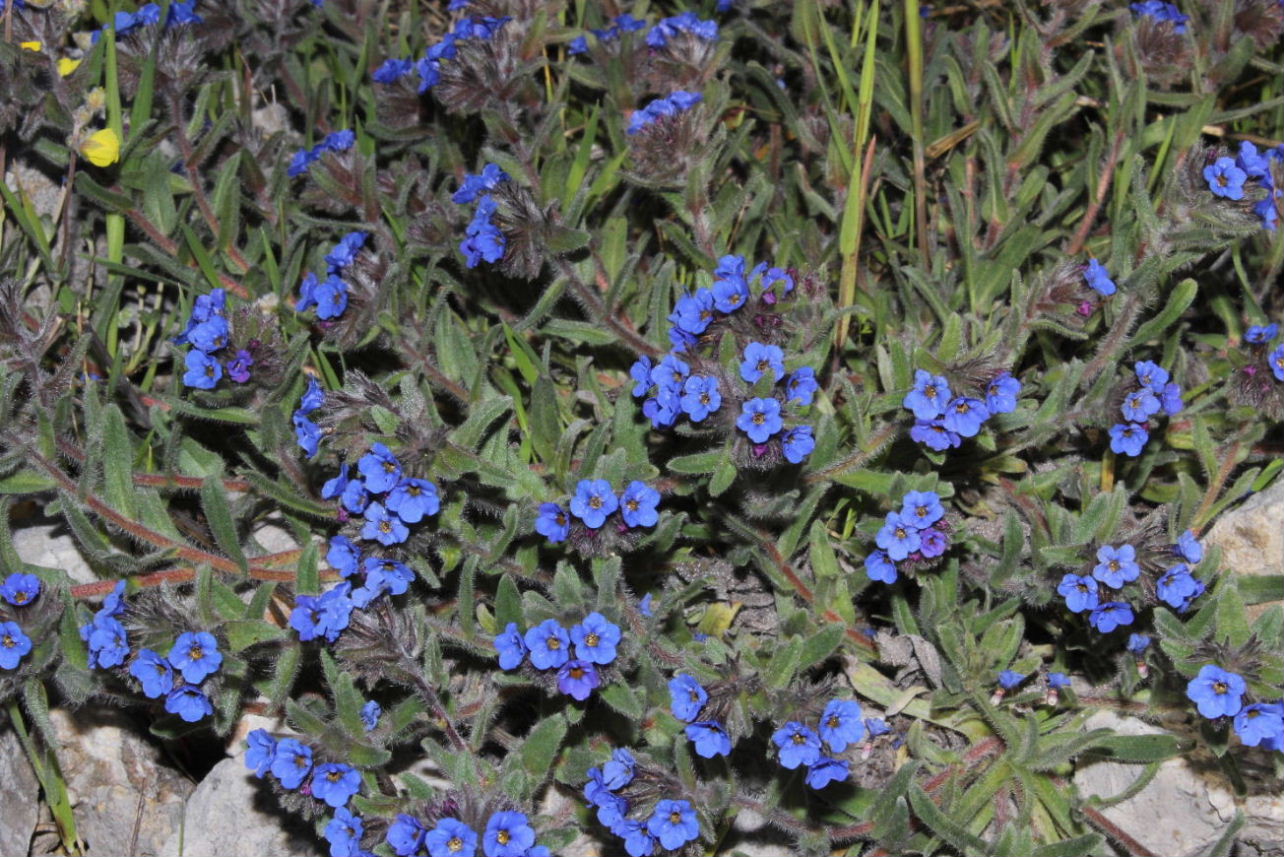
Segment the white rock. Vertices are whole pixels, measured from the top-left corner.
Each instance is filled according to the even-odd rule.
[[[1205,544],[1219,546],[1223,553],[1223,566],[1245,576],[1268,575],[1284,575],[1284,481],[1279,481],[1269,489],[1254,495],[1239,506],[1220,517],[1204,538]],[[1254,618],[1266,609],[1270,604],[1249,607],[1250,617]]]
[[[14,546],[19,556],[24,562],[49,568],[63,569],[74,584],[94,582],[99,579],[81,557],[73,538],[60,523],[40,523],[15,527],[13,535]]]
[[[6,723],[0,734],[0,777],[4,798],[0,802],[0,855],[27,855],[32,836],[39,817],[39,783],[18,738],[10,725]]]

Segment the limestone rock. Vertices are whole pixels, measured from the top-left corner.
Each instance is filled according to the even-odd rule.
[[[1223,553],[1223,565],[1241,575],[1284,575],[1284,481],[1277,481],[1272,487],[1251,497],[1239,506],[1221,516],[1204,538],[1206,544],[1219,546]],[[1250,617],[1254,618],[1267,608],[1269,604],[1250,607]]]
[[[27,855],[30,841],[39,816],[39,783],[16,734],[7,722],[0,732],[0,782],[3,786],[4,799],[0,801],[0,855]]]
[[[61,569],[67,573],[73,584],[88,583],[99,579],[82,558],[72,537],[62,523],[42,521],[14,527],[14,546],[19,556],[24,562],[49,568]]]

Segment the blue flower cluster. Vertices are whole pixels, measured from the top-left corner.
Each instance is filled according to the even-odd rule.
[[[1083,269],[1083,276],[1086,283],[1095,291],[1103,297],[1109,297],[1116,293],[1117,287],[1105,267],[1096,258],[1091,258],[1088,263]]]
[[[458,42],[471,39],[488,40],[511,18],[507,16],[501,17],[463,17],[452,30],[443,35],[441,41],[427,48],[423,57],[416,61],[406,58],[388,58],[372,74],[373,81],[385,85],[393,85],[413,71],[417,71],[420,79],[418,92],[423,93],[440,82],[441,61],[456,58]]]
[[[716,41],[720,35],[717,21],[700,19],[693,11],[662,19],[648,31],[646,38],[647,45],[657,50],[668,46],[670,40],[685,32],[696,38],[709,42]]]
[[[139,27],[157,25],[160,21],[162,9],[160,5],[150,2],[139,7],[136,12],[117,11],[111,24],[103,29],[114,29],[118,38]],[[171,2],[165,24],[166,28],[189,23],[202,23],[203,19],[195,10],[196,0],[188,0],[188,2]],[[102,28],[91,32],[91,43],[96,45],[102,36]],[[0,3],[1,10],[4,3]]]
[[[1251,326],[1244,335],[1244,341],[1254,350],[1264,351],[1278,335],[1280,328],[1277,322],[1262,326]],[[1274,349],[1266,356],[1267,364],[1276,380],[1284,383],[1284,343]],[[1251,374],[1257,371],[1256,367],[1246,367],[1245,371]]]
[[[1197,676],[1188,682],[1186,694],[1191,701],[1196,703],[1199,713],[1212,721],[1221,717],[1232,717],[1233,729],[1245,745],[1284,752],[1284,705],[1279,702],[1244,704],[1243,699],[1248,687],[1243,677],[1213,664],[1207,664],[1201,668]]]
[[[91,669],[120,666],[129,654],[127,631],[117,618],[124,612],[125,581],[120,581],[104,600],[102,607],[95,613],[92,621],[80,628],[80,637],[88,644],[89,652],[88,664]]]
[[[336,811],[335,820],[341,824],[327,826],[326,835],[332,846],[332,855],[337,847],[346,854],[355,855],[363,827],[361,819],[345,809],[351,797],[360,791],[362,784],[361,772],[344,763],[328,763],[314,764],[313,748],[293,738],[275,739],[262,728],[251,731],[246,739],[247,751],[244,764],[260,779],[270,772],[285,789],[310,795]],[[341,835],[345,826],[351,835]],[[335,837],[331,835],[331,826],[335,827]]]
[[[226,294],[224,289],[218,288],[197,297],[184,332],[172,341],[177,345],[192,345],[185,357],[186,371],[182,380],[186,386],[201,389],[213,389],[223,377],[224,367],[215,354],[227,346],[230,338],[230,328],[226,315]],[[246,383],[250,378],[250,369],[254,361],[249,351],[240,348],[227,364],[227,374],[236,383]]]
[[[602,45],[619,39],[622,33],[638,31],[647,27],[645,20],[638,19],[627,13],[615,17],[611,25],[604,29],[591,29],[590,31]],[[568,55],[578,55],[587,53],[588,45],[586,36],[579,36],[571,41],[568,46]]]
[[[467,267],[475,268],[483,261],[493,263],[503,258],[507,240],[503,233],[492,221],[498,207],[496,200],[488,193],[510,178],[500,167],[492,163],[485,166],[480,174],[466,176],[460,187],[452,196],[452,201],[459,205],[478,201],[473,217],[466,230],[466,236],[459,246],[465,258]]]
[[[1109,431],[1111,439],[1110,448],[1114,453],[1135,457],[1140,455],[1149,439],[1148,420],[1161,411],[1169,417],[1178,413],[1184,408],[1180,386],[1170,381],[1168,372],[1151,361],[1140,361],[1133,367],[1138,385],[1125,396],[1121,409],[1122,414],[1127,423],[1114,424]]]
[[[866,573],[871,580],[891,584],[898,579],[897,562],[908,560],[936,559],[949,548],[949,539],[944,520],[945,510],[937,493],[913,491],[904,496],[901,509],[886,516],[884,525],[875,537],[878,549],[865,558]]]
[[[661,498],[659,492],[642,481],[633,480],[618,497],[609,482],[602,479],[579,480],[576,491],[569,504],[570,513],[592,531],[602,527],[610,515],[618,512],[621,519],[620,530],[655,526],[659,519],[658,506]],[[572,521],[564,507],[555,503],[542,503],[536,520],[535,529],[552,543],[564,542],[570,536]]]
[[[298,313],[315,307],[317,318],[326,321],[338,318],[347,308],[349,296],[349,285],[339,276],[345,268],[353,263],[368,237],[368,233],[361,231],[353,231],[344,236],[325,257],[327,275],[325,280],[320,280],[312,271],[306,274],[300,286],[299,299],[295,308]]]
[[[485,857],[551,857],[551,851],[545,846],[536,844],[536,833],[524,813],[513,811],[498,811],[491,815],[481,836],[467,824],[455,817],[445,817],[438,820],[434,828],[430,830],[416,818],[406,814],[399,814],[386,833],[386,841],[396,855],[407,857],[424,854],[448,857],[476,857],[479,840]]]
[[[1185,22],[1189,20],[1188,16],[1181,13],[1174,4],[1160,0],[1144,0],[1144,2],[1132,3],[1130,8],[1138,17],[1148,17],[1161,22],[1173,22],[1174,30],[1177,34],[1184,34],[1187,30]]]
[[[1002,373],[990,382],[984,393],[984,399],[953,394],[947,379],[919,368],[915,373],[914,386],[903,400],[903,406],[912,411],[915,417],[915,424],[910,431],[910,437],[936,451],[960,447],[962,439],[976,436],[983,425],[991,416],[1015,411],[1022,384],[1008,372]]]
[[[165,709],[188,722],[196,722],[213,713],[213,707],[208,697],[198,686],[210,675],[219,670],[223,661],[216,638],[207,631],[181,633],[171,648],[168,658],[150,649],[141,649],[131,664],[128,672],[140,683],[144,695],[151,699],[166,697]],[[184,682],[176,683],[175,670]]]
[[[813,789],[822,789],[832,782],[846,780],[849,775],[849,761],[834,757],[862,740],[866,729],[861,706],[852,699],[834,699],[827,704],[821,716],[817,732],[800,722],[789,721],[772,735],[772,742],[777,746],[779,763],[786,769],[794,770],[802,766],[808,767],[805,783]]]
[[[596,818],[624,843],[625,851],[632,857],[648,857],[655,852],[657,845],[668,850],[675,850],[700,838],[699,822],[692,806],[688,800],[660,799],[649,816],[644,820],[629,818],[630,800],[619,792],[633,782],[637,767],[636,761],[628,750],[621,748],[614,751],[611,759],[602,766],[589,768],[584,793],[590,807],[596,808]]]
[[[17,622],[4,620],[0,622],[0,669],[15,670],[22,658],[32,650],[33,644]],[[37,598],[41,590],[40,580],[32,574],[19,572],[8,575],[0,586],[0,597],[10,605],[21,608],[28,606]],[[0,612],[0,619],[6,614]]]
[[[510,622],[502,633],[493,638],[501,668],[506,671],[518,668],[528,656],[532,665],[539,670],[557,670],[558,689],[580,702],[586,699],[602,684],[597,667],[609,665],[617,658],[617,648],[622,636],[620,628],[598,612],[592,612],[569,630],[551,618],[522,633],[516,623]]]
[[[356,140],[355,133],[351,130],[343,130],[329,133],[321,142],[309,149],[302,149],[295,153],[287,170],[288,176],[292,178],[306,173],[312,164],[318,160],[327,152],[339,153],[348,150],[354,145]]]
[[[630,136],[636,134],[663,117],[674,117],[689,110],[704,99],[702,94],[678,90],[666,97],[653,100],[645,107],[633,113],[626,131]]]
[[[316,455],[321,437],[321,429],[308,416],[325,404],[325,395],[316,379],[309,377],[307,388],[301,397],[299,406],[292,416],[292,421],[296,434],[296,442],[309,458]]]
[[[1269,148],[1263,153],[1251,142],[1242,140],[1238,155],[1234,158],[1222,156],[1204,168],[1203,176],[1211,192],[1216,196],[1236,201],[1244,199],[1246,184],[1251,179],[1256,180],[1267,195],[1253,205],[1253,210],[1261,219],[1263,228],[1274,231],[1284,204],[1284,190],[1277,188],[1272,171],[1272,161],[1284,162],[1284,145]]]
[[[694,677],[684,673],[676,676],[668,682],[668,687],[671,699],[671,711],[676,718],[687,723],[685,730],[687,738],[694,744],[695,752],[704,759],[728,755],[732,747],[731,740],[724,727],[715,719],[698,719],[709,698],[708,693]]]

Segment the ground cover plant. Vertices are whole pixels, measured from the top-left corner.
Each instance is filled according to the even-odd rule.
[[[9,0],[0,19],[0,195],[0,700],[34,765],[68,854],[80,847],[51,735],[49,706],[125,705],[146,713],[160,739],[219,742],[250,712],[281,715],[289,729],[245,738],[247,772],[334,855],[566,854],[579,836],[628,855],[735,853],[737,814],[753,812],[798,853],[1088,854],[1145,850],[1068,784],[1077,762],[1112,757],[1146,773],[1178,754],[1222,773],[1243,794],[1278,791],[1284,744],[1281,578],[1243,576],[1201,539],[1213,520],[1284,470],[1284,229],[1284,5],[1279,0],[961,3],[746,0],[693,3],[303,0],[147,3]],[[34,513],[63,521],[98,580],[85,583],[18,557],[11,531]],[[1101,709],[1162,723],[1163,734],[1133,737],[1083,725]],[[265,522],[287,528],[298,548],[269,553],[255,537]],[[1231,853],[1239,819],[1212,851]]]

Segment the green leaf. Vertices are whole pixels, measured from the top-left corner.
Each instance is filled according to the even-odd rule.
[[[114,404],[107,407],[103,413],[103,450],[104,492],[109,503],[117,510],[134,520],[138,520],[138,506],[133,483],[133,451],[123,415],[118,407]]]
[[[223,630],[227,638],[230,651],[237,652],[261,643],[283,639],[288,636],[288,632],[284,629],[266,622],[255,619],[239,619],[227,622],[223,625]]]
[[[1240,595],[1246,605],[1255,605],[1265,603],[1275,603],[1284,601],[1284,575],[1256,575],[1252,576],[1242,575],[1237,578],[1236,584]]]
[[[200,491],[201,502],[208,526],[219,548],[236,563],[243,573],[248,575],[249,568],[248,561],[241,547],[236,528],[221,480],[212,474],[204,479]]]
[[[690,475],[714,473],[726,456],[721,448],[710,452],[697,453],[674,457],[669,460],[666,467],[670,472]]]
[[[523,769],[529,774],[542,780],[550,772],[568,728],[565,716],[561,713],[543,718],[523,742],[518,754]]]
[[[716,497],[721,495],[733,484],[737,475],[737,470],[733,462],[729,458],[725,458],[717,468],[709,482],[708,490],[711,496]]]
[[[910,804],[915,814],[931,832],[945,841],[958,851],[965,854],[983,854],[987,852],[986,844],[981,840],[967,831],[961,824],[940,809],[920,786],[912,784],[908,793]]]
[[[646,717],[646,709],[642,702],[632,688],[622,683],[611,683],[599,692],[603,701],[613,709],[624,715],[634,722],[640,723]]]
[[[816,519],[811,526],[809,555],[812,572],[818,578],[830,577],[835,578],[839,577],[841,573],[836,556],[830,543],[827,529],[822,521]]]
[[[1108,755],[1111,760],[1128,763],[1147,763],[1171,758],[1177,755],[1181,749],[1180,741],[1174,736],[1167,734],[1137,736],[1123,735],[1110,736],[1098,740],[1092,753]]]
[[[508,623],[517,623],[519,628],[524,624],[520,592],[515,582],[510,574],[506,573],[501,577],[497,587],[494,605],[496,629],[504,629]]]
[[[793,636],[787,644],[783,646],[777,645],[764,675],[764,681],[768,688],[779,689],[789,684],[798,672],[802,660],[803,642],[799,636]]]

